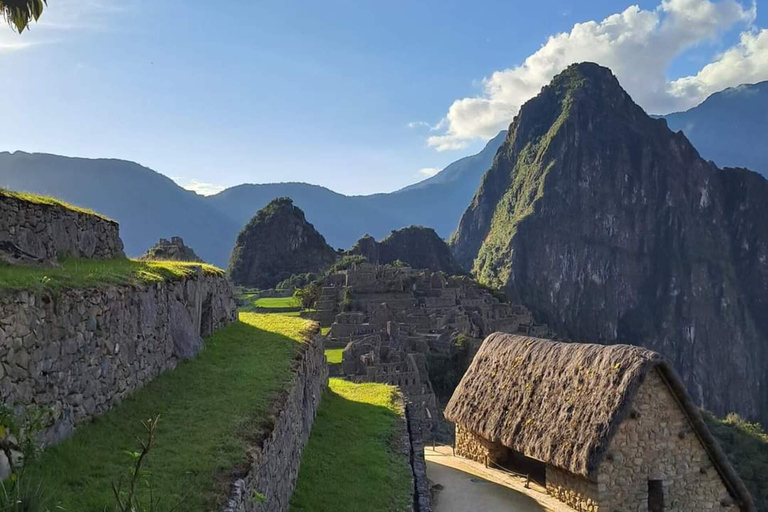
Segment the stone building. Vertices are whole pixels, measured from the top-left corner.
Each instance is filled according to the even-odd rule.
[[[475,341],[478,347],[483,337],[495,331],[531,333],[534,329],[547,334],[547,326],[535,326],[531,312],[522,306],[502,302],[489,291],[467,277],[447,276],[440,272],[400,266],[363,263],[326,277],[321,297],[317,305],[319,322],[333,321],[328,336],[329,345],[344,346],[343,374],[351,380],[381,382],[399,386],[412,406],[412,412],[426,432],[432,429],[431,421],[439,417],[437,402],[427,370],[427,355],[431,353],[448,354],[458,334]]]
[[[623,345],[609,346],[555,342],[517,335],[494,333],[485,340],[446,408],[445,417],[456,425],[456,454],[525,474],[545,485],[548,493],[579,511],[602,512],[636,511],[649,512],[673,511],[682,512],[713,510],[755,512],[756,508],[749,494],[705,424],[671,365],[657,353],[638,347]]]

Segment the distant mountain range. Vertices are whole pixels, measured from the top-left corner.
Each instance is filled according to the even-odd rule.
[[[347,249],[366,233],[380,240],[394,230],[413,225],[432,227],[442,238],[448,238],[457,227],[460,218],[476,191],[483,175],[491,166],[498,149],[505,140],[507,132],[502,130],[480,153],[456,161],[431,178],[394,192],[362,196],[346,196],[320,186],[301,183],[245,184],[230,188],[214,196],[204,197],[183,189],[163,175],[132,162],[108,159],[83,159],[44,154],[0,153],[0,187],[53,195],[74,203],[94,209],[119,221],[127,253],[133,257],[142,254],[160,238],[180,236],[205,260],[226,267],[237,234],[256,212],[277,197],[291,197],[332,247]],[[723,90],[691,110],[666,116],[670,129],[683,131],[705,157],[721,165],[746,167],[768,174],[768,151],[764,142],[768,139],[768,82]]]
[[[260,209],[277,197],[290,197],[333,247],[347,249],[366,233],[382,239],[393,230],[412,225],[422,225],[434,228],[440,236],[447,238],[456,227],[459,219],[474,193],[484,172],[489,168],[506,132],[502,132],[488,143],[481,153],[458,160],[433,177],[396,192],[363,196],[346,196],[320,186],[302,183],[246,184],[230,188],[214,196],[204,197],[184,189],[168,178],[148,168],[123,160],[73,158],[46,154],[0,153],[0,187],[50,195],[93,209],[119,221],[127,255],[138,256],[154,245],[158,239],[180,236],[206,261],[225,268],[238,233]]]
[[[718,166],[745,167],[758,172],[768,177],[768,81],[750,85],[743,85],[716,93],[707,98],[703,103],[687,111],[664,116],[673,132],[682,130],[704,158],[714,161]]]

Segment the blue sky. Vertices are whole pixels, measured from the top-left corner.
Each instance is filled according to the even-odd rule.
[[[168,0],[51,0],[41,22],[19,37],[8,28],[0,31],[0,89],[4,94],[3,116],[0,122],[0,151],[38,151],[74,156],[121,158],[136,161],[198,190],[249,182],[306,181],[349,194],[392,191],[418,180],[462,156],[476,152],[491,135],[508,124],[518,107],[571,60],[595,60],[611,66],[634,97],[648,110],[660,112],[690,107],[717,89],[768,78],[768,21],[758,5],[730,0],[662,0],[637,4],[600,0],[583,1],[541,0],[536,2],[378,1],[228,1],[225,9],[213,11],[211,2]]]

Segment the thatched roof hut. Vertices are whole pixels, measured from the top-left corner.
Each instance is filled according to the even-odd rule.
[[[671,365],[658,353],[636,346],[562,343],[516,335],[496,333],[486,339],[448,404],[444,414],[448,420],[484,439],[572,474],[589,479],[594,477],[619,426],[629,416],[635,414],[633,398],[652,371],[656,370],[683,412],[732,496],[743,510],[754,510],[751,497],[710,432]]]

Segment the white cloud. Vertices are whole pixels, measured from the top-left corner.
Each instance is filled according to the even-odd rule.
[[[407,127],[411,129],[420,128],[425,128],[430,127],[432,126],[428,123],[424,121],[415,121],[407,123]]]
[[[192,191],[200,195],[207,196],[214,195],[226,189],[226,187],[224,186],[212,183],[204,182],[193,179],[189,179],[181,177],[172,177],[171,179],[184,189]]]
[[[438,168],[421,168],[423,169],[419,169],[418,174],[419,176],[428,178],[434,176],[442,170]]]
[[[534,96],[558,73],[574,62],[593,61],[611,68],[626,89],[641,106],[654,113],[689,108],[704,99],[708,92],[744,82],[741,70],[748,69],[751,80],[768,79],[768,66],[765,62],[767,51],[764,33],[744,32],[742,41],[696,75],[669,82],[665,74],[672,61],[693,46],[716,38],[725,31],[737,26],[749,27],[756,19],[756,5],[746,8],[735,0],[664,0],[653,10],[644,10],[635,5],[602,20],[574,24],[572,30],[551,36],[543,46],[517,67],[498,71],[483,80],[483,95],[460,99],[453,102],[442,122],[443,132],[428,138],[428,144],[440,151],[463,148],[472,139],[493,137],[500,130],[506,128],[523,103]]]

